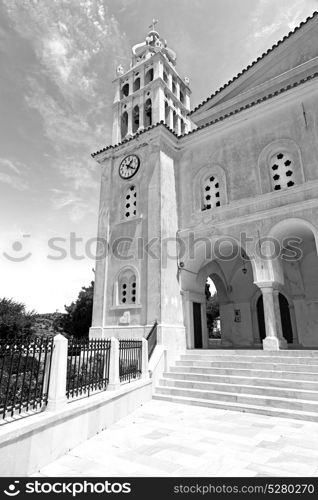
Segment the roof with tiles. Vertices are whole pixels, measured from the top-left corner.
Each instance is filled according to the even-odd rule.
[[[297,82],[288,85],[276,91],[249,103],[228,113],[198,127],[190,132],[178,136],[168,125],[161,121],[139,132],[117,144],[108,146],[96,152],[91,154],[92,158],[93,158],[109,150],[114,149],[135,139],[148,131],[156,128],[159,126],[163,126],[172,134],[179,139],[193,134],[203,129],[219,122],[221,122],[230,117],[261,103],[313,79],[318,77],[318,73],[315,73],[305,78],[304,78]],[[222,87],[195,108],[188,114],[190,115],[196,111],[206,103],[235,81],[258,62],[280,45],[287,39],[312,19],[318,15],[318,12],[314,12],[312,16],[309,17],[281,40],[274,45],[266,52],[255,61]]]
[[[201,130],[219,122],[221,122],[228,118],[252,107],[263,102],[268,100],[302,84],[314,79],[318,77],[318,72],[317,72],[305,78],[304,78],[297,82],[288,85],[276,91],[232,111],[209,122],[199,127],[188,133],[183,134],[178,136],[177,134],[162,121],[149,127],[129,138],[119,143],[114,145],[110,145],[96,152],[91,154],[93,158],[98,155],[111,149],[114,149],[135,139],[136,137],[141,135],[148,131],[158,127],[159,126],[163,126],[172,134],[179,139],[189,136],[198,132]]]
[[[206,99],[192,110],[190,111],[189,115],[191,115],[199,109],[205,104],[211,100],[217,95],[234,82],[238,80],[240,77],[257,64],[260,60],[264,59],[267,55],[273,51],[279,46],[287,39],[289,38],[311,20],[318,15],[318,12],[316,11],[298,26],[293,30],[291,31],[285,36],[254,61],[234,77],[212,94]]]
[[[93,158],[98,155],[111,149],[115,149],[120,146],[124,144],[128,143],[143,134],[150,130],[151,130],[161,125],[165,127],[171,133],[176,137],[178,138],[178,135],[169,127],[163,122],[165,121],[162,121],[150,126],[128,138],[119,143],[114,145],[110,145],[96,152],[91,154],[92,158]]]

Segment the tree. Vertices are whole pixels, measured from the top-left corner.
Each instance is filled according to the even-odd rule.
[[[205,288],[206,302],[207,324],[209,334],[213,334],[213,329],[215,322],[216,319],[219,318],[220,313],[219,308],[219,303],[217,293],[215,291],[213,295],[211,295],[208,284],[206,284]]]
[[[24,304],[17,302],[12,299],[2,298],[0,301],[0,338],[5,339],[18,336],[26,336],[32,334],[35,320],[35,312],[33,311],[27,312]]]
[[[69,306],[65,305],[66,315],[59,317],[54,326],[57,330],[62,329],[65,333],[78,338],[84,337],[88,336],[90,325],[91,327],[93,303],[94,281],[92,281],[89,287],[83,287],[79,293],[77,300],[72,302]]]

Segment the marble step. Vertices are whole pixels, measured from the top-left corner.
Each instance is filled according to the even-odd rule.
[[[263,356],[260,358],[259,356],[235,355],[222,355],[221,357],[216,354],[203,355],[197,354],[186,354],[180,356],[180,361],[223,362],[221,363],[234,361],[235,362],[246,362],[257,363],[259,366],[259,363],[267,363],[298,364],[302,364],[316,366],[318,372],[318,358],[311,357],[297,356],[289,357],[279,356],[275,356],[274,360],[272,356]]]
[[[191,354],[205,356],[213,355],[224,356],[234,355],[238,356],[242,355],[247,356],[268,357],[266,356],[275,357],[309,357],[318,358],[318,350],[307,349],[297,350],[290,350],[266,351],[262,349],[257,350],[253,349],[190,349],[186,351],[186,354]]]
[[[244,404],[232,402],[227,402],[215,400],[209,400],[196,398],[177,396],[172,396],[168,394],[158,394],[154,393],[153,399],[172,402],[173,403],[185,404],[226,410],[231,411],[238,411],[285,418],[309,421],[318,422],[318,413],[303,411],[277,408],[261,406],[250,404]]]
[[[230,393],[254,395],[269,397],[269,398],[273,397],[312,401],[318,401],[318,390],[314,391],[310,390],[304,390],[297,388],[293,389],[285,387],[272,387],[265,386],[261,387],[252,385],[252,383],[243,385],[239,384],[234,384],[187,380],[182,380],[175,378],[174,379],[168,378],[164,378],[160,380],[160,386],[188,389],[197,389],[205,391],[229,392]]]
[[[187,360],[180,360],[176,361],[175,366],[179,367],[184,366],[207,367],[205,368],[219,367],[235,369],[235,370],[240,368],[244,369],[261,369],[271,371],[275,370],[282,371],[286,371],[291,370],[295,372],[307,372],[309,371],[318,372],[318,364],[314,365],[292,364],[286,364],[282,362],[276,362],[278,363],[272,361],[264,362],[260,359],[258,362],[250,361],[252,362],[246,361],[235,360],[227,361],[219,360],[213,361],[191,360],[185,359]]]
[[[318,376],[316,381],[307,381],[295,378],[295,379],[272,378],[268,377],[259,378],[250,376],[226,375],[213,374],[211,375],[204,373],[192,373],[176,371],[174,372],[163,372],[163,378],[173,379],[195,381],[209,382],[222,383],[236,385],[247,385],[260,386],[297,389],[302,389],[310,391],[318,391]]]
[[[250,405],[270,407],[311,412],[317,412],[318,416],[318,401],[310,401],[301,399],[287,398],[254,394],[218,391],[214,390],[192,389],[188,387],[184,388],[157,386],[155,392],[157,394],[195,398],[207,400],[213,400],[239,403],[243,405]]]
[[[293,379],[298,378],[304,381],[318,381],[318,371],[314,372],[309,369],[305,372],[295,372],[291,366],[289,370],[278,370],[274,371],[268,370],[263,370],[248,368],[243,369],[241,368],[234,368],[209,366],[207,367],[183,365],[181,363],[176,366],[172,366],[170,369],[171,372],[178,372],[180,371],[190,373],[203,373],[211,375],[213,374],[224,375],[233,375],[255,377],[263,378],[265,377],[274,378]]]

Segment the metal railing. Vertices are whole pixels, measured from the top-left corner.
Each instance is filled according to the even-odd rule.
[[[148,343],[148,360],[150,359],[153,352],[157,344],[157,328],[158,324],[157,321],[156,321],[150,331],[146,339]]]
[[[73,339],[69,340],[68,349],[67,371],[66,392],[67,398],[89,397],[91,393],[106,390],[109,380],[110,349],[111,345],[110,340],[104,339]]]
[[[120,382],[129,382],[133,379],[137,379],[141,377],[142,369],[142,340],[119,340],[119,372]]]
[[[23,413],[39,411],[47,402],[50,377],[51,355],[53,348],[53,337],[33,337],[4,340],[0,340],[0,414],[4,420],[7,417],[12,417]]]

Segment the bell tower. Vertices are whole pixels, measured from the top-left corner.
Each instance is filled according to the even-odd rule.
[[[153,20],[148,34],[143,42],[137,44],[132,47],[132,58],[129,71],[125,71],[121,64],[117,69],[117,77],[114,82],[116,86],[115,97],[113,107],[113,122],[112,145],[117,144],[143,130],[162,121],[178,135],[189,132],[191,128],[191,123],[187,115],[190,109],[190,96],[189,81],[186,77],[183,81],[176,70],[176,53],[168,47],[166,42],[154,28],[158,21]]]
[[[179,195],[179,136],[190,131],[191,123],[188,117],[190,106],[189,80],[182,80],[176,70],[176,54],[167,45],[155,29],[154,21],[144,42],[133,45],[131,67],[126,73],[122,67],[117,68],[116,92],[113,108],[113,136],[111,145],[93,155],[101,167],[101,185],[96,266],[92,326],[90,330],[90,337],[142,338],[147,335],[156,321],[157,327],[158,343],[164,346],[171,357],[178,351],[185,349],[186,341],[182,304],[183,298],[180,287],[176,257],[177,245]]]

